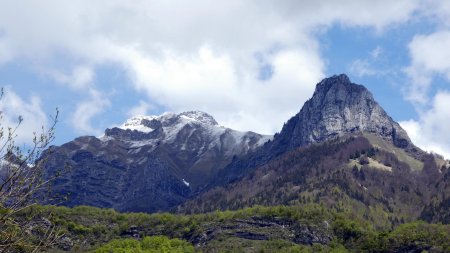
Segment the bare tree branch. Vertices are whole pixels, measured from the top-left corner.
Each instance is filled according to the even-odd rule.
[[[44,179],[43,173],[45,158],[41,156],[49,147],[50,143],[55,139],[55,127],[58,121],[59,112],[56,108],[56,114],[50,117],[52,123],[48,129],[42,127],[40,133],[33,133],[32,144],[27,147],[22,148],[16,144],[17,132],[19,128],[23,123],[23,119],[20,115],[16,125],[12,127],[3,125],[3,114],[0,110],[0,252],[15,252],[18,248],[31,252],[37,252],[44,248],[54,244],[61,235],[58,229],[53,225],[44,225],[44,233],[41,231],[38,242],[34,241],[30,241],[31,234],[36,227],[43,228],[43,225],[36,221],[45,218],[39,217],[34,217],[35,213],[30,212],[30,216],[24,217],[23,213],[28,209],[37,203],[36,195],[53,180],[57,177],[57,175]],[[3,96],[4,92],[1,88],[0,95],[0,100]],[[51,213],[46,220],[50,219]]]

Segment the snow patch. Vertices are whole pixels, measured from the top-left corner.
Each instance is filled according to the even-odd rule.
[[[130,118],[118,128],[125,129],[136,130],[141,132],[148,133],[155,130],[144,125],[143,120],[155,120],[159,122],[162,129],[161,133],[154,137],[137,140],[129,141],[131,148],[138,148],[144,146],[153,146],[154,149],[160,144],[168,143],[166,144],[174,143],[178,135],[186,126],[190,126],[193,130],[184,141],[188,141],[190,136],[194,131],[199,130],[204,134],[205,142],[206,147],[200,147],[198,151],[218,147],[234,153],[239,146],[246,150],[250,150],[250,139],[243,139],[252,136],[247,132],[242,132],[233,130],[219,125],[212,116],[200,111],[189,111],[178,114],[167,112],[159,116],[138,116]],[[272,138],[272,136],[263,136],[258,141],[257,146],[261,145]],[[179,143],[181,150],[186,150],[187,147],[186,143]],[[222,136],[227,133],[229,139],[224,143]],[[109,139],[103,136],[103,142]]]
[[[114,138],[110,136],[106,136],[104,133],[102,136],[97,137],[100,141],[104,143],[110,141],[110,140],[114,140]]]
[[[218,124],[214,118],[210,115],[204,112],[198,111],[188,111],[180,114],[179,116],[182,117],[198,122],[205,124],[214,125],[218,125]]]
[[[122,129],[126,130],[127,129],[132,130],[136,130],[140,132],[148,133],[154,130],[154,129],[151,128],[146,126],[141,122],[144,120],[148,120],[148,121],[159,118],[156,116],[150,115],[152,116],[143,116],[139,115],[141,116],[136,116],[129,119],[123,124],[118,128]]]

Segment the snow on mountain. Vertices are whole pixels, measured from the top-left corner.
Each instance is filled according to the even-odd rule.
[[[118,128],[124,130],[136,131],[141,133],[148,134],[153,132],[156,134],[150,135],[142,135],[142,138],[129,140],[134,148],[145,145],[154,145],[157,143],[174,143],[181,132],[188,132],[186,140],[194,134],[194,132],[201,130],[204,138],[210,140],[208,148],[219,145],[221,140],[220,136],[225,134],[230,138],[229,142],[235,143],[241,143],[246,150],[252,149],[253,146],[260,146],[273,137],[271,136],[261,135],[250,132],[243,132],[230,129],[219,125],[215,119],[210,115],[204,112],[198,111],[189,111],[178,114],[167,112],[157,116],[153,115],[147,116],[136,116],[127,120]],[[259,137],[256,143],[252,143],[251,135],[258,135]],[[107,135],[102,140],[110,140]],[[155,133],[159,130],[159,134]]]
[[[189,112],[184,112],[178,115],[189,120],[194,120],[192,121],[200,122],[205,124],[214,125],[218,125],[218,124],[214,118],[210,115],[206,113],[199,111],[187,111]]]
[[[183,183],[187,186],[189,187],[190,184],[184,179],[182,179]]]
[[[143,124],[142,123],[143,120],[151,120],[157,118],[157,116],[136,116],[129,119],[118,128],[126,130],[127,129],[134,130],[138,130],[136,131],[147,133],[152,131],[155,130]]]

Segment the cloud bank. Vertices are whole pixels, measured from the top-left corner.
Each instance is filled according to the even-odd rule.
[[[0,65],[15,61],[23,61],[42,74],[84,96],[71,115],[74,129],[83,134],[95,134],[100,130],[93,127],[92,121],[112,105],[109,94],[104,87],[95,83],[96,71],[102,66],[113,64],[125,72],[132,88],[147,99],[136,99],[135,105],[128,108],[129,114],[154,112],[155,108],[177,112],[194,109],[203,110],[213,115],[221,124],[240,130],[251,130],[263,133],[273,133],[281,128],[284,121],[297,112],[312,94],[315,84],[325,76],[327,65],[318,36],[334,26],[372,29],[375,34],[382,34],[384,30],[422,18],[435,19],[439,30],[434,33],[418,35],[408,44],[412,63],[405,69],[411,83],[405,84],[405,96],[418,107],[420,119],[409,121],[409,126],[420,126],[428,139],[448,150],[441,140],[433,137],[439,120],[448,120],[442,101],[448,94],[443,92],[433,94],[430,89],[436,76],[450,77],[449,56],[445,47],[450,43],[449,16],[450,5],[442,1],[428,1],[427,6],[421,0],[377,1],[348,0],[344,1],[239,1],[235,0],[214,2],[204,0],[190,1],[173,0],[163,1],[88,0],[70,1],[43,0],[39,1],[3,1],[0,10]],[[360,60],[352,65],[353,71],[362,77],[377,74],[366,61]],[[383,52],[375,49],[370,55],[375,59]],[[431,142],[415,140],[425,146]],[[111,84],[118,91],[121,84]],[[410,134],[414,134],[413,127],[408,127]]]
[[[227,1],[223,2],[197,1],[114,1],[74,1],[67,3],[56,1],[23,2],[19,1],[8,1],[3,4],[0,13],[0,57],[3,62],[19,58],[24,58],[52,69],[44,72],[60,83],[64,83],[76,89],[84,89],[91,102],[81,102],[73,115],[80,132],[89,132],[93,130],[89,122],[95,114],[101,113],[107,103],[94,101],[93,92],[102,92],[89,84],[97,66],[110,63],[119,64],[133,81],[133,88],[148,95],[147,104],[173,111],[196,109],[204,110],[215,116],[222,124],[238,129],[270,133],[279,130],[284,120],[298,111],[305,101],[313,92],[315,83],[324,77],[325,65],[315,33],[319,30],[337,24],[348,26],[366,26],[380,32],[387,26],[407,21],[416,8],[418,1],[348,1],[344,4],[333,1],[284,1],[275,3],[271,1]],[[57,59],[62,53],[69,61],[63,69],[57,68]],[[96,106],[92,113],[85,113],[90,106]]]
[[[1,127],[3,132],[3,136],[0,141],[2,145],[8,136],[9,128],[14,131],[17,128],[14,133],[13,137],[17,145],[20,145],[26,143],[32,143],[34,137],[33,132],[38,135],[42,133],[42,128],[47,129],[48,125],[48,117],[43,111],[40,98],[33,96],[27,99],[23,99],[15,93],[11,87],[7,87],[4,89],[4,93],[0,101],[0,107]],[[22,123],[19,126],[19,116],[23,119]]]

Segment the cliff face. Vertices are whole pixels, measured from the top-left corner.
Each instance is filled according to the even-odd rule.
[[[372,95],[364,86],[352,83],[346,75],[342,75],[329,77],[317,84],[315,92],[311,99],[306,102],[300,112],[288,121],[274,141],[287,150],[297,147],[325,141],[340,137],[350,133],[365,132],[374,134],[393,143],[397,147],[407,149],[412,149],[414,148],[406,132],[401,128],[399,124],[392,119],[374,99]]]

